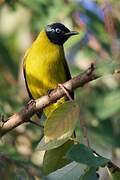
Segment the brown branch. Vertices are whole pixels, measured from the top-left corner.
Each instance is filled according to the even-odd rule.
[[[23,108],[20,112],[16,113],[3,122],[1,120],[0,125],[1,129],[0,130],[0,135],[1,137],[7,133],[8,132],[20,125],[26,122],[29,122],[31,116],[33,116],[36,112],[41,110],[50,104],[57,101],[59,99],[63,96],[65,95],[65,93],[62,88],[58,87],[52,91],[47,95],[43,96],[40,98],[36,100],[33,100],[28,103],[26,107]],[[64,87],[70,92],[71,92],[77,88],[80,87],[84,86],[86,83],[95,79],[96,79],[96,77],[94,71],[94,64],[90,64],[92,65],[85,71],[81,74],[71,79],[63,84]]]
[[[119,167],[116,165],[111,161],[110,160],[107,164],[107,166],[109,169],[111,173],[115,173],[116,171],[119,172],[120,172],[120,167]],[[95,155],[96,154],[98,156],[100,156],[100,154],[98,154],[95,150],[91,149]]]
[[[115,171],[120,172],[120,167],[116,166],[114,163],[110,161],[111,162],[108,162],[107,166],[111,172],[112,173],[114,173],[117,172]]]

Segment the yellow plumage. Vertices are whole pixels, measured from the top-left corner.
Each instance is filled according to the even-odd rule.
[[[26,81],[27,88],[29,92],[34,99],[36,99],[48,93],[49,90],[56,88],[59,83],[62,83],[69,79],[70,79],[70,75],[68,67],[66,62],[64,53],[63,46],[58,45],[51,42],[47,36],[45,31],[41,31],[39,35],[27,52],[24,59],[24,73]],[[64,97],[60,99],[60,100],[44,109],[44,113],[48,116],[49,116],[51,112],[59,106],[59,104],[64,103],[65,99],[65,97]]]

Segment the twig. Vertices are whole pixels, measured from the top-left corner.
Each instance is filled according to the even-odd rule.
[[[29,120],[36,112],[40,111],[44,108],[52,103],[56,102],[59,99],[65,95],[65,93],[62,88],[57,87],[59,88],[57,88],[49,93],[49,95],[42,96],[42,97],[36,100],[29,103],[28,104],[27,106],[23,108],[20,112],[16,113],[7,119],[7,121],[1,127],[2,124],[0,121],[0,128],[1,126],[0,132],[0,136],[2,137],[4,135],[8,132],[20,125],[26,122],[29,122]],[[91,81],[97,78],[94,72],[95,68],[93,63],[88,69],[81,74],[75,77],[64,83],[63,84],[64,87],[70,92],[71,92],[77,88],[80,87],[84,86],[87,82]]]
[[[120,172],[120,167],[116,166],[112,161],[110,161],[107,163],[107,167],[110,169],[111,173],[115,173],[116,171]],[[92,149],[93,153],[97,155],[98,156],[100,156],[96,151]]]
[[[110,163],[109,161],[107,167],[110,169],[111,173],[115,173],[116,171],[120,172],[120,167],[116,166],[113,162],[110,161]]]
[[[31,120],[31,119],[27,122],[29,122],[41,128],[43,128],[43,126],[36,122]]]

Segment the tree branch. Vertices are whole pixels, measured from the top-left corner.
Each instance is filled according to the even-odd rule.
[[[65,93],[62,88],[58,87],[52,91],[47,95],[43,96],[40,98],[36,100],[33,100],[28,103],[26,107],[23,108],[20,112],[16,113],[3,122],[2,120],[0,123],[0,135],[1,137],[7,133],[8,132],[20,125],[26,122],[29,122],[31,116],[33,116],[36,112],[41,110],[50,104],[55,102],[63,96],[65,95]],[[64,87],[70,92],[71,92],[77,88],[80,87],[84,86],[86,83],[95,79],[96,79],[96,77],[94,71],[95,69],[94,64],[90,64],[92,65],[85,71],[79,75],[71,79],[63,84]]]

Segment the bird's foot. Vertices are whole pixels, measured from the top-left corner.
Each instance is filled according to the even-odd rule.
[[[68,90],[69,89],[65,89],[67,88],[63,86],[64,85],[59,83],[58,86],[59,87],[63,90],[68,98],[68,99],[72,101],[73,99],[70,94]]]
[[[1,114],[0,115],[0,128],[4,126],[4,124],[10,119],[6,119],[5,115]]]
[[[35,100],[33,99],[32,99],[27,103],[26,108],[29,109],[33,108],[36,104]]]

